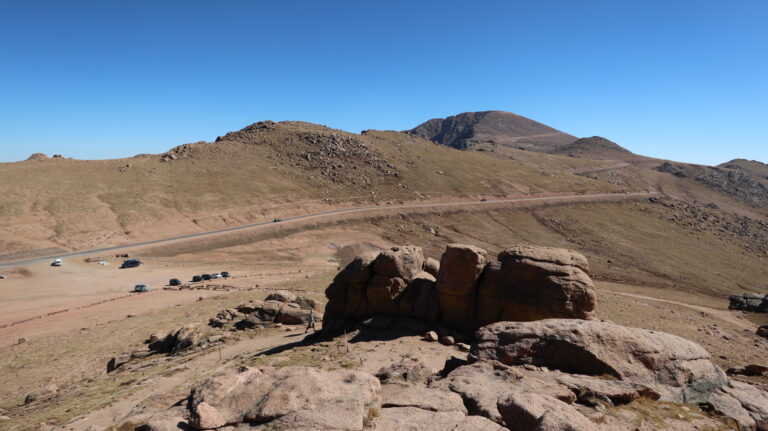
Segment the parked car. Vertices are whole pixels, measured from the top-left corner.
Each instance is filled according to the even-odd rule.
[[[58,258],[51,263],[51,266],[58,267],[62,266],[63,264],[63,263],[62,259]]]
[[[230,277],[230,273],[226,271],[223,271],[219,274],[224,278],[228,278]]]
[[[211,275],[209,274],[202,274],[202,280],[211,280]]]
[[[485,198],[483,198],[479,201],[482,202],[487,202],[487,199]]]
[[[6,279],[6,276],[4,275],[0,275],[0,279]]]
[[[149,289],[146,285],[142,284],[135,285],[134,292],[148,292],[149,290]]]
[[[176,278],[173,278],[169,280],[169,285],[172,286],[177,286],[182,284],[180,280]]]
[[[127,260],[126,260],[122,263],[121,268],[132,268],[140,266],[142,263],[140,260],[136,259],[129,259]]]
[[[203,281],[203,280],[202,276],[198,275],[196,275],[192,277],[192,282],[199,282]]]
[[[211,274],[211,279],[221,279],[222,277],[222,275],[217,273],[213,274]]]

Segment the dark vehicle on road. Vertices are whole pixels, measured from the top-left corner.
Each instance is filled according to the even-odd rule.
[[[142,284],[135,285],[134,292],[148,292],[149,290],[149,289],[146,285]]]
[[[123,262],[120,268],[132,268],[140,266],[142,263],[140,260],[136,259],[128,259]]]
[[[281,222],[283,220],[279,218],[275,218],[273,221],[273,223]]]
[[[226,271],[223,271],[219,274],[224,278],[228,278],[230,277],[230,273]]]
[[[211,280],[211,274],[202,274],[202,280]]]
[[[487,199],[484,198],[479,201],[481,202],[487,202]]]
[[[169,280],[169,285],[172,286],[177,286],[182,284],[180,280],[176,278],[173,278]]]
[[[203,281],[203,280],[202,276],[198,275],[196,275],[192,277],[192,282],[199,282]]]

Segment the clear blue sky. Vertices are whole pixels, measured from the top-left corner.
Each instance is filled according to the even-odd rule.
[[[612,1],[295,1],[58,1],[0,1],[0,161],[22,160],[35,151],[79,158],[111,158],[161,152],[183,143],[209,139],[260,120],[304,120],[356,132],[365,129],[408,129],[427,119],[478,110],[508,110],[578,136],[602,135],[640,154],[714,165],[739,156],[768,162],[768,1]]]

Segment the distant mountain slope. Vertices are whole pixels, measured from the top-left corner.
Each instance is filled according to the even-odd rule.
[[[599,160],[610,159],[617,159],[621,160],[638,158],[643,157],[637,155],[609,140],[598,136],[594,136],[586,138],[581,138],[569,144],[560,147],[550,152],[553,154],[560,154],[578,158],[582,158]]]
[[[474,151],[461,153],[405,133],[369,130],[357,135],[309,123],[263,121],[220,137],[214,142],[203,142],[180,145],[163,154],[146,154],[124,159],[88,161],[38,155],[27,161],[0,164],[0,255],[51,247],[90,248],[231,226],[321,209],[397,200],[417,200],[426,198],[561,192],[615,191],[618,187],[573,175],[554,177],[517,161],[500,159],[489,154]]]
[[[549,152],[561,146],[574,142],[577,138],[535,121],[512,113],[500,111],[484,111],[480,112],[467,112],[441,119],[432,119],[413,128],[407,132],[450,147],[461,149],[467,149],[475,143],[489,142],[500,145],[541,152]]]
[[[752,170],[741,167],[742,163],[735,161],[715,167],[703,166],[678,163],[665,162],[655,168],[661,172],[672,174],[680,178],[692,178],[723,194],[737,198],[745,202],[752,207],[768,208],[768,179]]]
[[[768,164],[753,160],[739,159],[735,159],[728,162],[718,165],[718,167],[734,169],[738,168],[750,171],[752,174],[768,179]]]

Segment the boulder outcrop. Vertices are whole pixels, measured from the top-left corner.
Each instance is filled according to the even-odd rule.
[[[441,320],[447,326],[458,328],[471,328],[475,323],[475,298],[477,294],[477,284],[486,264],[487,259],[485,250],[469,245],[452,244],[447,246],[440,262],[440,269],[435,287],[436,298]]]
[[[223,372],[195,386],[185,403],[142,418],[144,431],[201,430],[232,431],[252,429],[287,430],[360,430],[575,431],[732,429],[733,420],[740,430],[768,431],[768,393],[756,387],[728,379],[695,344],[667,334],[622,327],[607,322],[566,319],[553,319],[540,322],[502,322],[480,329],[468,364],[464,361],[437,375],[416,356],[407,356],[372,375],[355,370],[324,371],[307,367],[261,368],[242,367]],[[648,411],[654,411],[654,420],[643,422]]]
[[[708,393],[727,384],[728,379],[724,372],[711,362],[709,353],[697,344],[670,334],[626,327],[603,321],[591,321],[571,319],[550,319],[534,322],[500,322],[483,327],[476,333],[477,343],[470,354],[480,359],[495,360],[511,365],[521,365],[528,364],[569,373],[596,376],[608,376],[615,379],[642,382],[657,390],[666,399],[681,402],[704,402]]]
[[[150,416],[138,430],[145,431],[190,430],[216,430],[225,431],[253,429],[267,429],[276,431],[303,430],[349,431],[358,430],[423,430],[508,431],[505,427],[484,417],[468,416],[461,397],[455,393],[429,388],[420,384],[386,384],[382,386],[373,375],[356,371],[325,371],[304,367],[269,368],[259,369],[243,367],[224,372],[212,377],[193,388],[185,406],[177,406]]]
[[[380,385],[376,378],[368,374],[355,371],[325,371],[304,367],[289,367],[278,369],[258,369],[243,367],[219,374],[196,386],[191,393],[183,417],[187,426],[200,430],[217,429],[240,424],[263,424],[274,430],[311,429],[336,430],[362,430],[370,410],[381,406]],[[147,429],[156,430],[155,425],[167,420],[168,414],[160,415],[149,422]]]
[[[568,388],[577,396],[575,401],[585,405],[607,399],[615,403],[624,403],[640,397],[680,403],[692,403],[708,405],[715,411],[734,419],[743,430],[768,430],[768,392],[746,384],[730,380],[724,372],[711,362],[709,354],[700,346],[690,341],[665,333],[621,326],[609,322],[568,319],[549,319],[535,322],[499,322],[482,328],[476,332],[477,343],[471,351],[472,358],[482,362],[495,361],[516,367],[542,367],[549,373],[552,369],[564,374],[554,376],[554,381]],[[616,385],[612,380],[631,386]],[[595,379],[601,379],[602,383],[595,385]],[[579,386],[586,388],[586,392],[578,390]],[[534,389],[534,392],[541,393],[543,389]],[[461,367],[453,372],[463,372]],[[585,399],[583,393],[591,394]]]
[[[502,251],[499,255],[499,263],[488,266],[479,287],[477,296],[478,324],[484,325],[500,321],[528,321],[555,317],[586,319],[592,319],[596,299],[587,261],[583,255],[570,250],[531,246],[518,246]]]
[[[301,325],[309,322],[311,312],[317,308],[317,302],[313,299],[297,296],[290,291],[281,290],[270,294],[263,300],[250,301],[240,305],[234,309],[227,309],[219,311],[215,317],[209,319],[209,325],[213,327],[223,327],[233,321],[237,329],[251,329],[269,326],[276,323],[292,325]],[[322,321],[323,314],[315,311],[315,321]]]
[[[768,294],[764,295],[746,293],[738,295],[729,295],[729,309],[736,310],[741,310],[751,312],[768,313]]]
[[[497,260],[489,259],[485,250],[470,245],[452,244],[447,246],[439,262],[430,258],[424,259],[422,249],[411,246],[397,247],[381,253],[370,252],[357,257],[334,278],[334,282],[326,289],[327,302],[325,314],[324,332],[331,335],[349,320],[360,320],[379,314],[407,317],[426,321],[463,331],[472,331],[483,325],[503,320],[520,320],[525,321],[549,318],[567,318],[592,319],[595,305],[595,294],[586,257],[570,250],[530,246],[517,246],[501,251]]]
[[[199,343],[203,336],[200,326],[196,324],[188,324],[166,335],[165,338],[149,345],[149,349],[163,353],[176,354],[193,347]]]

